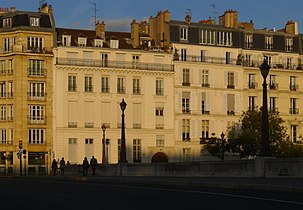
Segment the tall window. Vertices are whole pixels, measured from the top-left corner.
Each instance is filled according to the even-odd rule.
[[[39,26],[40,24],[40,19],[37,17],[30,17],[30,26]]]
[[[207,94],[206,93],[202,93],[201,97],[202,95],[201,106],[201,110],[202,114],[210,114],[209,105],[209,99]]]
[[[11,121],[12,121],[14,117],[13,106],[14,105],[9,105],[7,106],[8,114],[8,120]]]
[[[190,92],[182,92],[182,112],[185,113],[190,113]]]
[[[180,27],[180,39],[181,41],[184,40],[182,41],[188,40],[188,28],[186,27]]]
[[[201,73],[202,77],[201,79],[202,83],[202,87],[209,87],[210,86],[209,81],[209,70],[202,70],[202,75]]]
[[[155,111],[155,115],[158,116],[163,116],[164,114],[164,107],[156,107]]]
[[[4,52],[9,52],[10,50],[10,38],[4,38],[4,50],[3,48]]]
[[[297,103],[298,99],[296,98],[290,98],[290,114],[299,114],[299,109],[297,107]]]
[[[276,75],[270,75],[270,85],[269,83],[270,89],[274,90],[278,88],[278,83],[276,81]]]
[[[183,73],[183,81],[182,85],[185,86],[189,86],[190,84],[190,70],[188,69],[183,69],[182,75]]]
[[[117,78],[117,93],[124,94],[126,93],[126,86],[125,82],[126,80],[127,79],[123,78],[119,77],[121,78]]]
[[[191,153],[191,148],[183,148],[182,151],[182,161],[187,162],[185,161],[190,161]]]
[[[30,59],[29,61],[29,65],[28,74],[31,76],[46,76],[45,62],[44,60],[40,60]]]
[[[230,115],[234,115],[235,113],[235,95],[233,94],[227,94],[227,114]]]
[[[0,81],[0,98],[5,98],[6,96],[6,82],[4,82]]]
[[[5,121],[6,119],[6,105],[1,105],[1,114],[0,119],[1,121]]]
[[[256,111],[257,109],[257,97],[255,96],[249,96],[249,105],[248,109],[251,111]]]
[[[71,92],[77,91],[77,81],[76,83],[77,77],[74,75],[69,75],[68,78],[68,91],[73,91]]]
[[[291,125],[291,141],[294,143],[298,142],[297,141],[297,127],[299,126],[295,125]]]
[[[103,67],[107,67],[108,65],[108,54],[106,53],[101,53],[101,59],[102,65]]]
[[[189,141],[190,139],[190,120],[188,119],[182,119],[182,140],[185,141]]]
[[[45,129],[29,129],[28,132],[28,136],[29,144],[44,144],[45,142]]]
[[[12,19],[10,18],[4,18],[3,21],[3,27],[11,27],[12,25]]]
[[[71,36],[67,35],[63,35],[62,38],[62,45],[65,46],[71,46]]]
[[[0,74],[6,74],[6,61],[5,60],[1,60],[0,63]]]
[[[226,64],[231,64],[231,52],[227,52],[225,53],[226,55],[226,59],[225,57],[226,61]]]
[[[230,32],[226,32],[218,31],[217,34],[217,43],[218,45],[227,46],[232,46],[232,33]]]
[[[245,58],[244,65],[247,66],[252,66],[251,54],[245,54]]]
[[[277,101],[277,97],[270,97],[270,111],[273,112],[278,112]]]
[[[107,76],[102,76],[101,79],[101,92],[104,93],[108,93],[110,92],[109,81],[109,77]]]
[[[78,37],[78,45],[81,46],[86,46],[87,42],[87,38],[85,37]]]
[[[214,45],[215,43],[215,31],[207,30],[200,30],[200,42],[201,44]]]
[[[285,44],[286,51],[290,52],[291,51],[293,50],[293,38],[286,38],[286,46]]]
[[[34,100],[44,100],[46,95],[45,90],[45,83],[43,82],[30,82],[29,87],[28,93],[29,99]]]
[[[234,72],[228,72],[227,75],[227,81],[228,79],[227,83],[228,81],[227,88],[235,88],[235,83],[234,78],[235,80]]]
[[[27,37],[27,50],[33,50],[31,51],[37,52],[41,51],[43,48],[43,38],[41,37]]]
[[[265,49],[271,50],[273,47],[273,37],[271,36],[266,36],[265,39]]]
[[[181,49],[181,61],[186,61],[187,59],[187,50],[185,49]]]
[[[2,144],[6,144],[6,129],[1,129],[1,142]]]
[[[200,53],[200,62],[206,62],[207,61],[206,50],[201,50]]]
[[[290,90],[295,91],[298,89],[298,85],[296,83],[296,77],[294,76],[290,76]]]
[[[141,139],[133,139],[133,162],[139,162],[143,161],[140,159],[142,159],[141,154]]]
[[[156,147],[164,147],[165,145],[164,139],[164,135],[157,135],[156,138]]]
[[[249,74],[249,79],[248,77],[249,81],[248,85],[250,89],[255,89],[256,87],[255,76],[257,75],[253,74]]]
[[[85,76],[85,92],[93,92],[93,77],[91,76]]]
[[[164,80],[162,79],[156,79],[156,95],[164,95]]]
[[[245,34],[245,47],[248,48],[252,48],[253,44],[253,35],[251,34]]]
[[[141,93],[140,86],[140,78],[133,78],[133,94],[140,94]]]
[[[134,55],[133,54],[132,59],[133,68],[137,68],[140,61],[140,56],[138,55]]]
[[[209,120],[202,120],[202,124],[201,131],[202,131],[201,136],[203,138],[209,138]]]
[[[29,108],[29,122],[32,123],[36,123],[38,124],[45,123],[45,106],[39,105],[30,105]]]

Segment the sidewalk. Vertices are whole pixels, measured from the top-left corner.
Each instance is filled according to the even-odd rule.
[[[235,189],[241,189],[263,191],[279,192],[290,193],[303,194],[303,179],[297,178],[235,178],[215,177],[217,178],[209,177],[167,177],[131,176],[87,176],[87,177],[71,175],[67,175],[63,176],[34,176],[20,177],[18,178],[39,179],[61,180],[64,181],[74,181],[104,183],[129,184],[135,184],[140,185],[140,184],[160,186],[176,186],[187,187],[185,186],[204,188],[212,188]]]

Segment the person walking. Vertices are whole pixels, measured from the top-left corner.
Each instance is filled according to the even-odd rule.
[[[86,156],[83,161],[82,168],[83,166],[83,176],[87,176],[89,165],[89,163]]]
[[[65,165],[65,161],[63,156],[60,162],[60,169],[61,175],[64,175]]]
[[[55,176],[57,169],[58,165],[57,167],[57,163],[56,159],[53,159],[52,166],[52,174]]]
[[[94,175],[95,177],[95,173],[97,165],[97,160],[93,155],[90,161],[90,164],[92,168],[93,177]]]

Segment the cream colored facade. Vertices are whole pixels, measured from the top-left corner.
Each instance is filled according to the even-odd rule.
[[[35,174],[43,174],[47,173],[53,147],[52,142],[53,138],[52,133],[52,117],[53,113],[52,104],[52,78],[53,56],[52,49],[54,42],[54,34],[55,30],[51,7],[49,11],[44,9],[49,7],[46,5],[38,12],[17,12],[13,6],[10,10],[5,10],[0,14],[3,25],[0,29],[0,63],[1,61],[0,74],[1,96],[0,100],[1,112],[1,119],[0,123],[1,131],[1,142],[0,146],[1,156],[1,167],[5,173],[19,173],[20,167],[20,160],[17,155],[20,149],[23,151],[22,157],[22,173]],[[29,25],[23,25],[25,22],[18,22],[20,17],[27,18]]]
[[[108,163],[117,163],[120,145],[121,131],[121,110],[119,104],[123,98],[127,104],[125,113],[126,131],[126,149],[128,162],[151,162],[155,154],[164,154],[172,162],[174,158],[174,132],[173,83],[174,75],[171,63],[173,56],[169,53],[129,49],[123,49],[88,46],[60,46],[55,49],[56,60],[53,73],[54,83],[54,149],[56,158],[63,158],[71,163],[81,163],[84,157],[90,159],[93,154],[100,164],[102,157],[102,142],[103,134],[101,127],[104,123],[107,127],[105,135],[109,142],[105,154],[108,154]],[[71,84],[71,78],[75,78],[74,82],[75,86]],[[157,87],[157,81],[160,81],[161,85]],[[84,59],[89,54],[91,59]],[[106,53],[106,61],[102,60]],[[87,86],[89,82],[92,89]],[[123,82],[122,86],[117,85]]]

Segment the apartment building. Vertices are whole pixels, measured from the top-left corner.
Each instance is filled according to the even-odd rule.
[[[52,133],[52,77],[53,55],[52,48],[54,44],[54,39],[55,25],[51,6],[45,4],[36,12],[31,12],[17,11],[15,7],[0,9],[0,105],[1,109],[0,122],[1,135],[0,146],[0,166],[3,173],[19,173],[21,163],[23,169],[23,173],[36,174],[45,174],[50,163],[51,155],[53,146],[52,143],[53,138]],[[20,157],[20,151],[23,152]],[[23,168],[27,168],[26,172]]]
[[[158,49],[150,49],[151,39],[148,35],[143,39],[137,40],[133,38],[131,33],[125,32],[113,32],[105,31],[105,23],[97,22],[95,30],[86,30],[57,28],[57,34],[58,46],[54,49],[55,61],[53,72],[54,86],[54,129],[53,129],[55,158],[64,158],[71,163],[81,163],[84,157],[90,158],[94,155],[100,164],[104,154],[106,163],[118,163],[121,145],[121,109],[119,104],[124,99],[127,104],[125,112],[126,142],[126,148],[127,162],[132,163],[169,161],[174,161],[174,99],[174,93],[173,89],[174,77],[172,62],[172,54]],[[144,36],[143,27],[134,21],[131,28]],[[104,148],[102,144],[103,133],[106,139]],[[101,128],[102,124],[106,129],[104,133]],[[133,47],[136,41],[138,47]]]

